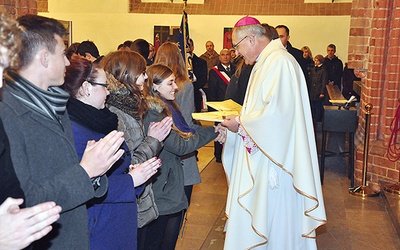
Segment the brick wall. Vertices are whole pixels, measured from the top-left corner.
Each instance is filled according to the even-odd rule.
[[[351,7],[351,3],[304,3],[304,0],[276,0],[272,1],[258,0],[204,0],[204,4],[190,4],[190,0],[188,0],[186,11],[192,15],[274,15],[294,15],[315,16],[320,15],[324,16],[337,15],[350,15]],[[183,4],[163,3],[142,3],[141,0],[130,0],[130,13],[143,13],[178,14],[182,13]]]
[[[30,13],[31,14],[37,14],[37,5],[35,0],[0,0],[0,10],[5,12],[15,17],[16,17]]]
[[[390,126],[399,104],[398,98],[400,97],[399,89],[400,71],[399,57],[400,51],[400,45],[399,41],[400,35],[400,2],[391,0],[354,0],[352,4],[348,59],[350,68],[361,69],[366,70],[365,76],[362,80],[363,84],[362,88],[361,107],[359,127],[357,137],[359,141],[359,145],[356,151],[356,179],[361,185],[363,162],[363,147],[365,120],[365,104],[370,102],[373,106],[370,127],[370,139],[367,182],[375,189],[379,190],[379,181],[398,182],[400,166],[398,162],[392,162],[387,159],[387,148],[391,134]]]

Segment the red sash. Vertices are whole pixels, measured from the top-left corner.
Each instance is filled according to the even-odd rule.
[[[224,72],[219,71],[217,66],[215,66],[211,69],[214,70],[217,74],[226,84],[227,85],[228,85],[230,81],[230,77]]]

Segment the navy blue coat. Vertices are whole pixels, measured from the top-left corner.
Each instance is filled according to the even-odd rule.
[[[92,199],[88,204],[89,233],[90,237],[90,249],[137,249],[137,209],[136,196],[143,192],[143,185],[135,189],[132,178],[127,173],[131,160],[128,148],[125,143],[122,146],[126,153],[114,165],[107,173],[108,179],[108,192],[104,197],[97,199]],[[89,129],[71,119],[72,126],[77,154],[81,159],[88,140],[98,140],[104,137],[105,135]]]

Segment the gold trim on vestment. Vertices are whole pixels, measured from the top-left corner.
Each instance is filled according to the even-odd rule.
[[[309,238],[317,238],[314,236],[310,236],[317,228],[327,223],[327,220],[326,220],[309,215],[309,213],[319,207],[319,200],[315,197],[306,193],[295,186],[293,180],[294,178],[292,173],[285,168],[284,168],[282,164],[278,162],[274,159],[268,154],[260,148],[250,135],[244,126],[243,126],[240,115],[239,118],[240,124],[246,133],[251,139],[260,151],[271,161],[292,177],[292,184],[294,189],[301,195],[316,202],[316,205],[312,207],[305,210],[304,213],[305,216],[322,223],[316,227],[314,227],[311,231],[306,233],[307,234],[302,234],[302,237]],[[254,232],[262,238],[266,240],[265,241],[252,246],[246,249],[251,249],[268,243],[268,237],[259,232],[253,225],[253,216],[251,212],[240,202],[240,199],[249,193],[253,189],[254,185],[254,178],[250,168],[249,157],[248,159],[249,154],[246,149],[246,155],[247,167],[251,178],[252,184],[251,188],[239,195],[237,199],[238,204],[251,216],[251,226]]]

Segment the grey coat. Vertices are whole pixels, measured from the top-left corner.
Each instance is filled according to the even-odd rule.
[[[192,136],[188,139],[182,138],[176,131],[172,130],[168,137],[164,141],[164,147],[159,156],[162,161],[162,165],[158,172],[155,176],[152,177],[153,187],[156,203],[158,207],[160,215],[166,215],[179,212],[188,207],[188,202],[184,190],[184,183],[183,170],[181,163],[180,156],[190,153],[203,146],[212,140],[216,138],[217,134],[214,132],[214,127],[209,127],[205,128],[201,128]],[[147,102],[149,106],[149,111],[144,120],[144,126],[147,129],[150,122],[157,122],[162,120],[166,116],[163,112],[166,107],[164,103],[160,100],[155,98],[147,98]]]
[[[182,114],[187,124],[192,128],[196,130],[202,128],[193,122],[192,114],[195,111],[193,99],[194,93],[194,88],[192,82],[184,82],[183,89],[179,89],[176,96],[176,102],[180,108]],[[185,186],[197,184],[201,182],[201,180],[196,157],[195,155],[188,158],[181,160],[184,176],[184,184]]]
[[[158,155],[162,148],[163,144],[156,139],[150,136],[146,136],[142,123],[123,111],[113,106],[109,106],[110,111],[118,115],[118,130],[124,132],[124,137],[131,154],[131,164],[141,163],[153,157]]]
[[[30,206],[47,201],[53,201],[62,207],[61,217],[53,226],[52,232],[41,240],[32,245],[37,249],[89,249],[88,226],[87,213],[85,203],[96,195],[89,177],[86,172],[81,166],[74,145],[70,121],[67,112],[62,116],[59,123],[29,109],[13,96],[4,88],[3,101],[0,105],[0,115],[10,142],[11,154],[14,168],[26,197],[26,205]]]

